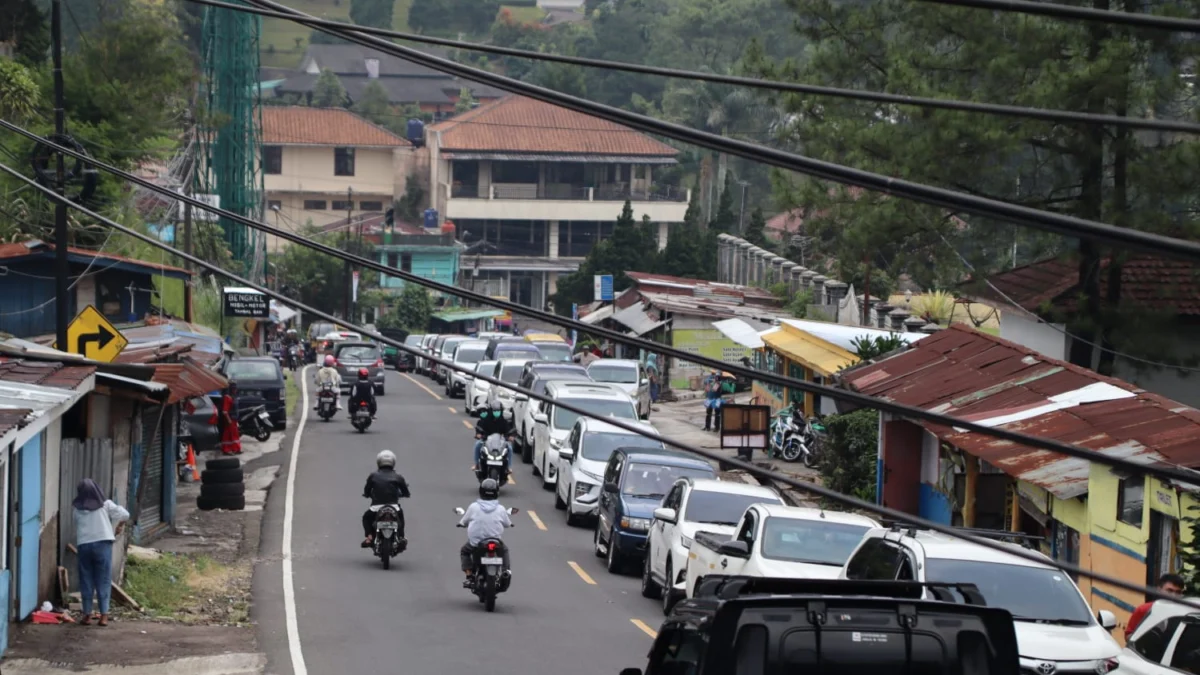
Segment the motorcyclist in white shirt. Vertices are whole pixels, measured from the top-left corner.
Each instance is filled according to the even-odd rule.
[[[318,370],[315,379],[315,381],[318,387],[325,384],[332,384],[335,392],[339,395],[336,400],[337,410],[342,410],[340,399],[340,394],[341,378],[335,366],[335,358],[331,355],[326,355],[324,361],[323,367]],[[319,407],[319,401],[312,409],[317,410]]]

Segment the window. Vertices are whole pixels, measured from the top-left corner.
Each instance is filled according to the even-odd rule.
[[[1186,623],[1174,648],[1169,666],[1177,670],[1187,673],[1200,674],[1200,624],[1192,623]]]
[[[281,209],[282,204],[280,200],[268,200],[268,210],[276,210]]]
[[[585,438],[582,455],[586,459],[598,462],[602,461],[606,462],[615,450],[622,447],[640,447],[660,449],[666,449],[662,442],[637,435],[621,433],[594,432],[588,434]]]
[[[793,562],[842,566],[862,539],[868,528],[861,525],[807,519],[770,517],[766,520],[764,528],[762,554],[765,558]],[[908,579],[913,579],[910,568]]]
[[[334,153],[334,174],[337,176],[355,176],[355,152],[354,148],[335,148]]]
[[[1086,626],[1095,624],[1093,615],[1070,577],[1057,569],[992,562],[930,558],[925,561],[925,578],[927,582],[975,584],[989,606],[1008,610],[1019,621],[1035,621]],[[1012,589],[1021,589],[1021,593],[1014,593]]]
[[[324,200],[304,200],[304,210],[326,210],[327,206],[327,202]]]
[[[780,500],[757,494],[746,495],[726,492],[702,490],[693,490],[682,519],[691,522],[706,524],[734,525],[749,506],[756,503],[764,503],[781,504]]]
[[[1119,485],[1117,509],[1117,517],[1119,521],[1138,527],[1142,526],[1145,479],[1142,475],[1128,478],[1121,479]]]
[[[353,210],[354,206],[353,201],[341,200],[334,200],[332,203],[332,210],[338,211],[342,211]]]
[[[756,525],[756,515],[752,512],[747,514],[741,528],[736,535],[736,539],[745,542],[752,547],[754,540]]]
[[[1132,644],[1132,649],[1148,660],[1157,663],[1161,663],[1168,645],[1183,617],[1178,615],[1161,622],[1143,634]]]
[[[648,673],[670,673],[674,675],[693,675],[700,672],[706,647],[706,639],[703,634],[694,630],[682,629],[675,629],[659,637],[656,641]]]
[[[263,155],[262,160],[264,173],[268,175],[278,175],[282,173],[282,146],[263,146]]]
[[[899,549],[893,544],[880,538],[869,540],[862,545],[849,561],[847,565],[847,578],[859,580],[895,580],[899,559]]]
[[[362,201],[359,206],[360,210],[367,212],[381,212],[384,210],[382,201]]]
[[[389,252],[387,255],[387,259],[386,266],[393,268],[397,268],[398,266],[399,254],[394,252]]]
[[[412,254],[408,253],[403,253],[400,257],[400,269],[405,272],[412,272]]]

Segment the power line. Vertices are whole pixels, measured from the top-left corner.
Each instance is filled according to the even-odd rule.
[[[1067,236],[1086,238],[1175,258],[1200,261],[1200,243],[1163,236],[949,190],[865,171],[699,130],[591,101],[532,84],[497,75],[354,31],[338,30],[311,24],[311,17],[269,0],[245,0],[251,4],[288,10],[296,22],[365,46],[370,46],[428,67],[567,109],[702,147],[760,162],[816,178],[859,187],[946,209],[1043,229]]]
[[[313,18],[304,22],[312,27],[355,31],[363,34],[534,60],[635,73],[776,91],[849,99],[871,102],[1036,119],[1049,122],[1098,124],[1135,129],[1200,133],[1200,124],[1186,121],[1160,120],[1038,108],[904,95],[771,80],[742,76],[728,75],[547,53],[454,40],[323,19]],[[249,7],[216,0],[188,0],[199,4],[294,21],[296,16],[283,12]]]
[[[156,185],[147,180],[94,160],[88,160],[95,166],[136,184],[253,228],[354,264],[450,295],[507,310],[515,314],[535,317],[552,324],[607,338],[614,342],[633,346],[700,365],[723,370],[761,381],[843,401],[858,406],[994,437],[1015,443],[1138,473],[1158,473],[1189,484],[1199,484],[1200,473],[1181,468],[1148,468],[1141,464],[1052,440],[982,424],[842,389],[739,366],[588,324],[421,277],[361,256],[350,254],[316,241],[207,204]],[[59,146],[0,118],[0,125],[69,155],[76,154],[72,149]],[[37,185],[33,181],[17,173],[20,180]]]
[[[798,490],[884,517],[941,533],[987,548],[1043,565],[1048,564],[1068,572],[1151,597],[1188,605],[1200,610],[1200,602],[1166,594],[1159,589],[1142,586],[1047,557],[1034,552],[1016,548],[998,541],[975,536],[961,530],[840,493],[828,488],[763,469],[749,462],[726,457],[661,435],[629,421],[600,415],[566,401],[519,387],[495,377],[476,372],[457,363],[432,355],[420,354],[425,358],[456,372],[468,374],[542,402],[552,404],[584,417],[599,419],[622,429],[722,464],[734,466],[760,479],[781,483]],[[163,242],[126,227],[67,199],[25,177],[12,168],[0,163],[0,169],[38,189],[55,201],[76,209],[125,234],[180,257],[205,269],[325,320],[341,324],[377,341],[414,355],[419,354],[416,348],[300,303],[266,287],[228,272],[217,266],[180,251]],[[1135,466],[1139,472],[1162,476],[1168,473],[1160,467]]]
[[[1179,32],[1200,32],[1200,20],[1147,14],[1116,11],[1025,0],[920,0],[937,4],[984,9],[994,11],[1038,15],[1061,19],[1084,20]]]

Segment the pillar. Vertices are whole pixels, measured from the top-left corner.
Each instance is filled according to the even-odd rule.
[[[842,304],[845,299],[849,289],[845,282],[830,280],[825,283],[825,290],[827,298],[827,303],[834,306],[835,315],[839,315],[842,310]]]
[[[927,334],[932,334],[938,332],[942,327],[936,323],[930,322],[919,328],[919,332]]]
[[[769,258],[772,268],[772,284],[785,283],[786,279],[784,272],[783,264],[789,261],[779,255],[773,255]]]
[[[903,308],[895,308],[887,315],[890,322],[890,328],[895,331],[903,331],[905,321],[910,317],[910,312]]]
[[[813,286],[813,279],[818,275],[815,271],[809,270],[804,270],[799,274],[800,284],[800,291],[811,291]]]
[[[794,276],[794,270],[797,266],[796,263],[786,260],[782,262],[782,269],[780,281],[788,285],[788,290],[789,298],[795,293],[797,285],[796,279]]]
[[[926,322],[922,317],[911,316],[904,321],[904,331],[912,333],[921,332],[921,330],[926,324]]]
[[[665,223],[658,223],[657,226],[658,230],[657,235],[657,250],[662,251],[666,246],[668,242],[669,232],[669,224]]]
[[[557,272],[551,271],[547,272],[548,290],[548,295],[553,295],[557,293],[557,284],[559,273]]]
[[[722,233],[718,235],[718,260],[717,281],[726,284],[730,276],[731,264],[731,260],[730,251],[732,246],[731,237],[727,234]]]
[[[826,300],[825,289],[825,285],[828,280],[826,276],[818,274],[812,278],[812,282],[813,304],[820,305],[828,304]]]
[[[737,285],[748,285],[750,262],[749,252],[750,244],[743,240],[738,240],[736,244],[735,253],[737,261],[737,275],[734,280]]]
[[[559,257],[559,233],[560,225],[559,221],[548,221],[548,229],[546,239],[548,243],[548,257],[553,259]]]
[[[888,314],[895,308],[886,302],[880,302],[875,305],[875,312],[876,324],[878,328],[883,329],[888,328]]]

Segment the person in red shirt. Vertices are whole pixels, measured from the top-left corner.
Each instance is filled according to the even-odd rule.
[[[1183,595],[1185,583],[1182,577],[1176,574],[1164,574],[1158,581],[1157,588],[1165,593],[1177,596]],[[1144,619],[1153,605],[1153,601],[1142,604],[1135,609],[1125,629],[1125,636],[1127,641]]]
[[[222,453],[226,455],[241,454],[240,431],[238,422],[237,401],[237,388],[235,383],[231,381],[222,396],[219,407],[215,410],[209,423],[217,425],[220,431],[220,445]]]

